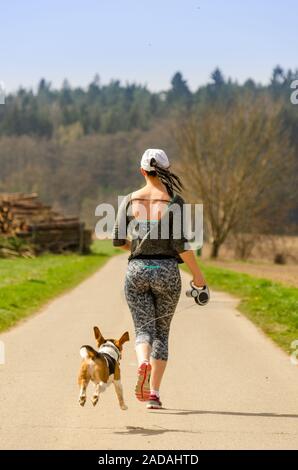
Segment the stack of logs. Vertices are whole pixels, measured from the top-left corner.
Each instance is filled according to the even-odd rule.
[[[85,224],[81,222],[77,217],[65,217],[52,209],[51,206],[45,205],[40,201],[36,193],[31,194],[13,193],[0,193],[0,236],[21,238],[34,246],[36,252],[39,253],[47,251],[57,253],[61,253],[65,251],[76,251],[82,253],[86,253],[89,251],[91,242],[91,231],[85,229]]]

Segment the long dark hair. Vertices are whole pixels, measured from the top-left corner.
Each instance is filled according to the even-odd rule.
[[[178,192],[180,194],[183,189],[183,185],[179,177],[173,173],[168,169],[163,168],[159,166],[155,159],[156,158],[152,158],[150,162],[150,166],[154,167],[156,169],[151,171],[146,171],[147,175],[150,176],[158,176],[161,181],[166,187],[168,193],[171,198],[174,196],[174,191]]]

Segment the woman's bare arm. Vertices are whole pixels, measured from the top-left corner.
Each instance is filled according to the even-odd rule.
[[[192,250],[188,250],[181,253],[179,253],[179,255],[189,268],[193,276],[193,281],[194,285],[198,287],[202,287],[206,285],[206,282],[197,262],[193,251]]]

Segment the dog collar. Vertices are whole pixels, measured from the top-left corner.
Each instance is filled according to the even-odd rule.
[[[118,361],[120,357],[120,353],[117,347],[110,341],[108,341],[105,343],[100,347],[98,352],[106,354],[110,356],[116,361]]]

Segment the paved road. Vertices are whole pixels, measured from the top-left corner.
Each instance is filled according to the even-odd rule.
[[[141,403],[135,401],[133,393],[136,370],[133,341],[125,346],[122,369],[123,381],[128,410],[120,411],[112,387],[106,391],[95,409],[88,400],[84,409],[77,404],[78,393],[76,378],[79,362],[79,347],[85,343],[93,344],[92,327],[97,323],[105,335],[118,336],[128,328],[133,338],[133,330],[129,312],[121,289],[126,265],[126,255],[110,259],[105,267],[72,291],[50,303],[43,311],[0,337],[6,347],[6,364],[0,366],[0,449],[207,449],[298,448],[298,369],[290,363],[289,358],[274,345],[235,309],[236,303],[229,295],[214,292],[209,306],[188,308],[192,301],[182,295],[172,326],[170,349],[171,356],[162,391],[162,399],[168,409],[161,411],[147,411]],[[188,286],[188,276],[182,273],[184,288]]]

